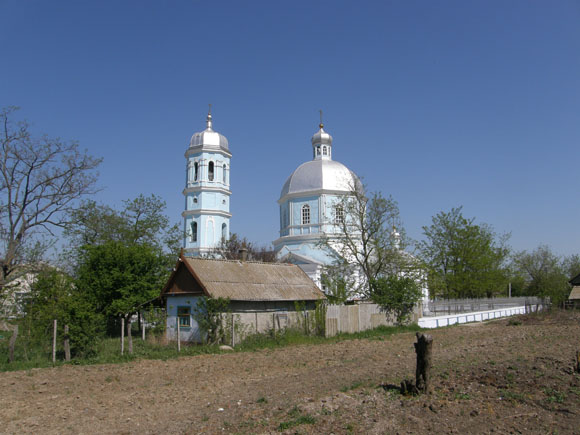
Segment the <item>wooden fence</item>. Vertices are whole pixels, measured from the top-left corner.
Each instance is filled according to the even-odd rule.
[[[370,303],[362,303],[354,305],[330,305],[327,307],[326,320],[326,336],[331,337],[341,333],[353,333],[375,328],[382,325],[387,326],[394,325],[395,319],[382,311],[378,305]],[[415,309],[411,317],[411,322],[417,323],[422,310],[419,304]]]

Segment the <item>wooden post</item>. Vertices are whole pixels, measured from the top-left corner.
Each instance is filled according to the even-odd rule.
[[[128,348],[128,353],[131,354],[133,353],[132,331],[132,326],[131,315],[129,315],[127,319],[127,328]]]
[[[141,315],[141,319],[142,325],[141,330],[142,328],[142,341],[144,342],[146,338],[146,331],[145,320],[143,315]]]
[[[433,339],[431,335],[424,334],[416,332],[417,341],[414,345],[417,356],[416,377],[416,386],[418,391],[422,393],[428,393],[429,391],[431,362],[432,354],[432,345]]]
[[[15,344],[18,334],[19,329],[18,325],[15,325],[13,329],[13,333],[9,342],[9,363],[12,363],[14,359],[14,352]]]
[[[231,313],[231,322],[232,340],[232,349],[235,345],[235,326],[234,317],[234,313]]]
[[[125,354],[124,353],[124,333],[125,325],[124,318],[122,315],[121,320],[121,355]]]
[[[276,331],[275,322],[275,313],[273,313],[273,328],[274,336]]]
[[[180,320],[178,315],[177,317],[177,348],[179,353],[181,349],[180,326]]]
[[[65,361],[69,362],[71,358],[70,351],[70,343],[69,330],[69,326],[65,324],[64,329],[64,340],[63,344],[65,355]]]
[[[53,324],[53,334],[52,353],[52,362],[55,363],[56,361],[56,354],[57,334],[57,321],[58,320],[54,319]]]

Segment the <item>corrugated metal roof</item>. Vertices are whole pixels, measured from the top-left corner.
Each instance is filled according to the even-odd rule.
[[[574,286],[570,294],[568,299],[571,300],[580,300],[580,286]]]
[[[212,297],[221,297],[241,301],[280,301],[313,300],[325,299],[324,295],[313,282],[298,266],[289,264],[248,262],[217,260],[183,257],[190,269],[194,271],[196,277]]]

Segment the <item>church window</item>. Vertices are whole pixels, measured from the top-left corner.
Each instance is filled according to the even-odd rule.
[[[222,226],[222,239],[223,241],[227,240],[227,227],[226,223],[223,223]]]
[[[208,167],[208,177],[209,181],[214,181],[214,162],[212,161],[210,161]]]
[[[305,225],[310,224],[310,206],[308,205],[303,205],[302,208],[302,224]]]
[[[199,172],[199,163],[196,161],[194,164],[194,181],[196,181],[198,180]]]
[[[193,203],[196,204],[198,203],[198,198],[196,197],[193,198]]]
[[[320,155],[320,147],[316,147],[317,156],[318,155]]]
[[[197,235],[198,231],[198,227],[197,222],[192,222],[191,227],[192,234],[191,235],[191,241],[193,242],[197,242],[198,237]]]
[[[335,220],[334,218],[335,224],[340,224],[344,223],[344,210],[342,206],[340,205],[339,205],[335,207]]]
[[[226,164],[224,164],[223,167],[223,175],[222,173],[223,180],[223,184],[226,184]]]
[[[327,148],[325,145],[323,148],[323,155],[327,155]]]
[[[177,313],[179,321],[179,324],[180,328],[185,327],[190,327],[191,325],[190,307],[188,306],[178,306],[177,309]]]

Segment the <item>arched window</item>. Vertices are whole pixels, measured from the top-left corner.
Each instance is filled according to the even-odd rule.
[[[197,226],[197,222],[192,222],[191,227],[192,234],[191,235],[191,241],[193,242],[197,242],[198,237],[197,236],[198,229]]]
[[[325,145],[323,148],[323,155],[327,155],[327,148]]]
[[[335,210],[334,223],[336,224],[340,224],[344,223],[344,210],[342,206],[340,205],[336,205],[334,212]]]
[[[193,203],[196,204],[198,203],[198,198],[196,197],[193,198]]]
[[[199,176],[199,163],[196,161],[194,164],[194,181],[197,181]]]
[[[308,205],[303,205],[302,208],[302,225],[305,225],[310,224],[310,206]]]
[[[317,155],[320,155],[320,147],[316,147],[316,151]]]
[[[208,167],[208,180],[210,181],[214,181],[214,162],[212,161],[210,161]]]
[[[226,223],[223,223],[222,226],[222,239],[223,241],[227,240],[227,227]]]
[[[223,184],[226,184],[226,164],[223,164],[223,175],[222,173],[223,179]]]

